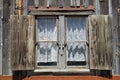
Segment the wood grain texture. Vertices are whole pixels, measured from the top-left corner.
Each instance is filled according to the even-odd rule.
[[[98,33],[97,38],[97,46],[98,60],[98,65],[100,65],[96,67],[101,68],[103,68],[105,64],[104,65],[105,61],[105,55],[106,57],[105,50],[105,46],[106,48],[105,43],[105,30],[104,32],[105,28],[105,25],[104,16],[99,16],[97,20],[98,20],[97,35]],[[105,65],[105,67],[106,67],[106,66]]]
[[[113,53],[113,38],[112,23],[112,16],[104,15],[95,16],[97,15],[91,15],[89,21],[90,19],[89,23],[90,27],[89,25],[90,29],[90,68],[93,69],[106,70],[110,70],[112,69]]]
[[[27,15],[28,13],[28,1],[30,0],[23,0],[23,15]]]
[[[34,69],[35,62],[34,59],[35,56],[34,55],[35,50],[34,45],[35,41],[34,43],[35,39],[34,34],[35,36],[34,32],[35,34],[35,20],[34,16],[32,16],[28,15],[28,23],[27,36],[27,69]]]
[[[2,52],[3,47],[2,43],[3,44],[2,42],[3,36],[2,37],[3,32],[2,29],[3,31],[2,24],[2,20],[0,18],[0,65],[1,63],[0,68],[0,75],[2,75],[2,56],[3,50]]]
[[[3,24],[1,23],[3,23],[2,19],[3,15],[3,2],[4,1],[0,0],[0,18],[1,16],[0,21],[0,65],[1,63],[0,68],[0,75],[2,75],[2,70],[3,72],[2,68],[3,70],[2,66],[3,68],[2,64],[2,60],[3,52],[3,30],[2,32],[3,28]]]
[[[30,16],[17,16],[14,15],[10,17],[10,38],[11,44],[10,42],[11,58],[11,66],[12,70],[29,70],[34,69],[34,23],[35,25],[34,21],[34,17],[29,15]]]
[[[96,70],[97,66],[97,60],[96,62],[97,57],[96,52],[97,54],[97,34],[96,36],[97,32],[97,17],[95,16],[90,16],[89,19],[89,28],[90,32],[89,30],[90,34],[90,37],[89,35],[90,39],[90,48],[89,46],[90,50],[89,48],[90,52],[90,67],[94,69],[95,68]]]
[[[10,42],[11,46],[10,44],[11,57],[11,64],[13,69],[14,67],[14,69],[18,66],[19,66],[18,62],[15,62],[18,61],[18,55],[16,54],[17,52],[17,47],[16,42],[17,44],[18,40],[16,36],[18,35],[18,32],[16,28],[18,28],[15,26],[18,26],[18,16],[13,17],[15,16],[11,16],[10,23],[10,30],[11,28],[10,33]],[[14,35],[14,33],[15,33],[15,34]],[[16,61],[14,61],[14,60],[15,60]]]
[[[21,15],[23,12],[23,7],[22,3],[23,5],[23,0],[16,0],[16,4],[15,7],[16,5],[16,10],[15,11],[16,15]]]
[[[41,6],[44,7],[60,7],[69,6],[76,7],[88,5],[93,5],[93,0],[34,0],[34,3],[35,7]],[[33,5],[32,0],[30,0],[29,3],[29,4]]]
[[[39,0],[34,0],[34,4],[36,8],[37,7],[39,6]]]
[[[100,8],[100,14],[105,15],[109,14],[109,0],[102,0],[99,2]]]

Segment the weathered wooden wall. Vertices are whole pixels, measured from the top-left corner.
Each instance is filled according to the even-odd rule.
[[[112,10],[113,20],[114,34],[114,63],[113,74],[118,74],[116,75],[120,74],[120,44],[119,46],[120,42],[120,15],[117,10],[117,9],[120,4],[120,0],[112,0]]]
[[[120,73],[120,12],[117,12],[117,19],[116,17],[117,21],[117,28],[116,26],[117,32],[117,52],[116,56],[117,60],[115,61],[117,61],[116,65],[118,72],[119,75]],[[118,2],[118,7],[117,5],[116,12],[119,5],[120,7],[120,0]],[[117,63],[118,63],[118,64],[117,65]]]
[[[94,0],[77,0],[75,1],[79,1],[74,4],[73,0],[33,0],[35,1],[31,0],[29,2],[29,5],[32,5],[46,7],[63,7],[61,6],[65,7],[64,6],[70,7],[68,6],[73,6],[77,5],[78,6],[82,6],[93,5],[94,4]]]
[[[2,40],[2,34],[3,33],[2,29],[3,31],[2,27],[3,29],[2,23],[3,11],[3,2],[4,1],[0,0],[0,65],[1,63],[0,68],[0,76],[2,73],[2,49],[3,45]]]
[[[100,0],[99,4],[100,2],[100,14],[109,14],[109,3],[108,5],[109,1],[110,0]]]
[[[4,3],[3,8],[3,14],[4,12],[3,16],[3,20],[2,18],[3,24],[3,50],[2,61],[2,65],[4,69],[2,69],[2,74],[7,75],[9,74],[10,70],[10,63],[9,50],[9,29],[10,31],[9,25],[9,21],[10,11],[10,7],[9,9],[10,5],[10,0],[3,0],[3,5]]]
[[[1,14],[1,10],[5,10],[4,11],[3,19],[2,20],[2,15],[0,14],[1,16],[0,19],[1,22],[3,20],[3,26],[0,26],[0,43],[4,42],[3,43],[3,48],[1,44],[0,46],[0,64],[3,64],[1,65],[0,66],[0,74],[8,75],[11,70],[10,71],[9,58],[9,36],[8,38],[9,32],[9,20],[8,22],[10,14],[14,14],[15,12],[15,0],[3,0],[4,1],[4,8],[2,9],[2,5],[0,2],[0,12]],[[112,11],[113,13],[114,25],[116,32],[115,32],[115,36],[120,36],[119,34],[120,34],[120,33],[117,33],[118,32],[120,32],[120,30],[117,20],[118,22],[119,17],[118,16],[120,15],[117,15],[116,7],[118,6],[119,0],[112,0],[113,9]],[[114,73],[116,74],[120,74],[120,67],[118,66],[120,66],[119,62],[120,64],[119,51],[119,45],[118,46],[115,46],[114,52],[116,53],[114,57],[116,58],[114,58],[115,62]],[[96,5],[98,6],[95,11],[98,11],[98,13],[100,8],[100,13],[103,14],[107,14],[109,13],[108,8],[109,10],[108,5],[108,0],[100,0],[100,5]],[[24,0],[24,2],[28,1],[28,6],[29,5],[34,5],[34,0]],[[26,10],[28,10],[28,9],[26,5],[27,3],[24,3],[24,8],[25,6],[23,14],[25,14],[26,16],[27,12]],[[115,44],[117,45],[119,43],[116,43],[117,40],[120,43],[119,37],[114,37],[116,38],[115,40]],[[51,4],[56,6],[58,5],[56,1],[53,3]],[[43,4],[43,0],[41,0],[42,2],[40,2],[40,5],[46,5],[44,4]],[[96,3],[92,1],[95,1],[93,0],[88,2],[90,2],[90,4]],[[67,5],[69,5],[67,1],[68,0],[62,0],[65,1]],[[4,69],[1,68],[4,67]],[[3,40],[2,38],[3,35]],[[97,1],[99,0],[95,0]],[[11,6],[11,10],[10,8]],[[2,29],[3,27],[3,31]],[[0,1],[3,1],[1,0]]]
[[[118,1],[120,0],[112,0],[112,8],[113,20],[114,34],[114,61],[113,59],[114,63],[114,64],[113,68],[114,66],[113,73],[114,74],[119,74],[119,64],[120,66],[119,62],[118,51],[117,43],[118,45],[118,36],[117,32],[118,26],[118,16],[117,9],[119,2]]]

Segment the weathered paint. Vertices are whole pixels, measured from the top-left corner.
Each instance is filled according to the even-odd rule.
[[[104,77],[100,76],[0,76],[0,80],[120,80],[120,76]]]

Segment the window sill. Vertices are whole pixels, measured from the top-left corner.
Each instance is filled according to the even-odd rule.
[[[90,69],[37,69],[33,71],[36,72],[47,72],[60,73],[86,73],[90,72]]]

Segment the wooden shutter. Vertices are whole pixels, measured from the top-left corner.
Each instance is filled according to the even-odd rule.
[[[89,40],[90,44],[89,48],[90,52],[90,67],[91,69],[106,70],[110,70],[112,69],[113,55],[113,39],[112,35],[113,37],[112,22],[112,16],[108,15],[91,15],[89,18],[89,30],[90,36],[89,34],[90,42]]]
[[[34,16],[29,16],[31,15],[25,16],[21,16],[13,15],[11,16],[10,17],[10,45],[11,61],[11,66],[12,70],[33,70],[35,65],[34,64],[35,60],[34,62],[34,32],[35,24],[35,20]]]

